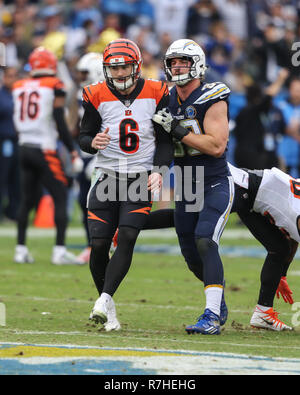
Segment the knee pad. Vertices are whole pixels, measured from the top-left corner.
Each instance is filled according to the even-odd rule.
[[[199,278],[202,282],[202,270],[203,272],[202,264],[193,235],[188,235],[190,236],[178,236],[180,246],[182,254],[188,266],[189,270],[193,272],[197,278]]]
[[[94,251],[96,253],[101,253],[109,251],[111,243],[111,241],[110,239],[98,238],[93,238],[91,239],[91,243],[92,251]]]
[[[135,244],[137,238],[139,233],[139,230],[135,228],[126,226],[120,226],[118,236],[118,245],[123,244],[123,243],[126,244],[130,245]]]
[[[207,253],[210,249],[214,249],[219,247],[218,246],[212,239],[208,238],[200,238],[196,237],[196,245],[200,256],[207,254]]]

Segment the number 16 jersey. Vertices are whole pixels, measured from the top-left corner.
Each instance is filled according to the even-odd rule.
[[[30,78],[17,81],[13,86],[14,110],[14,123],[19,135],[19,145],[30,144],[38,146],[42,149],[55,150],[57,147],[57,142],[58,134],[53,116],[53,105],[55,96],[65,96],[64,84],[57,78],[53,76],[44,76],[46,77]]]

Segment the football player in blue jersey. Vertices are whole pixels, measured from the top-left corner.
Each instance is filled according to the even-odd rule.
[[[204,197],[203,208],[196,211],[187,209],[191,202],[184,196],[176,202],[175,215],[175,225],[182,253],[189,268],[199,280],[203,281],[206,300],[205,312],[199,318],[196,324],[185,327],[188,334],[195,333],[216,335],[221,333],[221,327],[227,320],[227,309],[224,298],[224,277],[223,266],[219,253],[219,241],[229,216],[234,196],[234,185],[226,161],[226,151],[229,134],[228,99],[231,90],[224,84],[220,82],[205,84],[204,79],[206,69],[205,54],[199,45],[191,40],[181,39],[172,43],[164,56],[164,66],[167,79],[176,85],[171,89],[169,108],[158,111],[154,116],[153,120],[163,126],[175,139],[177,148],[175,152],[175,165],[182,169],[182,174],[187,166],[192,168],[191,187],[194,195],[198,183],[202,183]],[[204,166],[204,180],[199,180],[197,169]],[[183,191],[187,187],[188,179],[183,179],[182,184]]]

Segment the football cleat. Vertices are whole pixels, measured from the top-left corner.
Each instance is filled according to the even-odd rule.
[[[272,307],[265,311],[261,310],[257,305],[250,321],[250,323],[251,327],[260,329],[264,329],[276,331],[289,331],[293,330],[293,328],[288,326],[278,319],[278,312],[274,311]]]
[[[78,259],[75,255],[70,252],[66,250],[60,253],[53,252],[52,257],[52,264],[57,265],[81,265],[84,263]]]
[[[224,295],[225,287],[225,281],[224,279],[223,286],[223,290],[221,303],[220,310],[220,324],[221,326],[225,325],[226,322],[228,317],[228,309],[225,300],[225,293]]]
[[[26,246],[17,245],[15,250],[14,261],[16,263],[22,264],[29,263],[34,263],[34,259],[30,253],[29,252]]]
[[[209,309],[205,309],[204,314],[199,317],[198,321],[195,325],[187,326],[185,330],[189,334],[195,334],[193,333],[208,335],[218,335],[221,333],[220,322],[219,316],[215,314]]]
[[[224,292],[223,294],[220,309],[220,324],[221,326],[225,325],[226,322],[228,317],[228,310],[224,297]]]
[[[78,260],[83,264],[89,263],[90,259],[91,251],[91,247],[87,247],[78,255],[77,260]]]
[[[116,313],[115,305],[113,299],[108,300],[104,301],[100,298],[98,298],[90,315],[89,319],[93,321],[97,324],[101,323],[104,327],[107,332],[114,330],[120,330],[121,326],[117,318]]]

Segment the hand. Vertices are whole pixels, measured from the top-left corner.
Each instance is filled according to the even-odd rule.
[[[162,178],[161,174],[157,173],[151,173],[148,178],[148,182],[147,187],[149,188],[146,188],[152,192],[158,191],[161,189],[162,183]]]
[[[188,133],[189,135],[189,130],[181,126],[180,125],[178,120],[174,118],[173,118],[171,114],[167,108],[163,108],[165,109],[160,110],[155,114],[153,115],[152,120],[162,126],[166,132],[170,133],[173,137],[179,141],[181,141]]]
[[[158,111],[157,113],[153,115],[152,120],[157,123],[161,125],[165,130],[166,132],[170,133],[172,128],[172,124],[173,118],[171,114],[167,108],[163,108],[163,109]]]
[[[280,296],[280,294],[285,302],[286,303],[293,304],[294,302],[292,295],[293,293],[289,287],[288,283],[287,282],[286,277],[281,277],[281,279],[276,292],[277,297],[279,300]]]
[[[70,154],[71,154],[71,158],[72,162],[79,157],[79,154],[77,150],[73,150]]]
[[[108,133],[109,132],[109,128],[106,128],[105,131],[97,134],[92,141],[91,145],[92,147],[93,148],[97,150],[102,150],[106,148],[109,143],[111,138]]]

